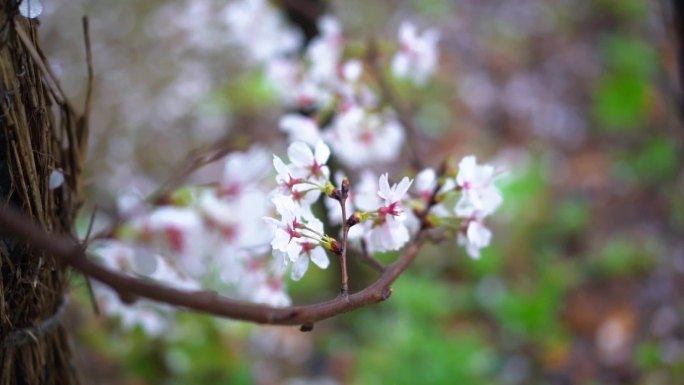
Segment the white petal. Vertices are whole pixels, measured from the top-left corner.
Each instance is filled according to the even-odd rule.
[[[476,157],[471,155],[465,157],[460,161],[459,166],[459,171],[457,177],[457,184],[462,185],[467,181],[471,181],[475,174],[475,168],[477,167],[476,162]]]
[[[472,221],[468,226],[467,232],[467,236],[470,243],[479,248],[482,248],[488,246],[490,242],[492,234],[491,231],[480,222],[478,221]]]
[[[322,247],[316,247],[311,251],[311,255],[310,257],[312,262],[320,268],[325,269],[329,266],[329,259],[325,251]]]
[[[295,239],[291,239],[288,244],[286,252],[291,262],[294,262],[301,258],[300,255],[302,251],[302,247]]]
[[[408,190],[413,182],[414,181],[408,178],[409,177],[404,177],[399,183],[394,191],[394,195],[391,199],[395,202],[401,200]]]
[[[461,197],[455,207],[455,213],[457,217],[465,218],[469,218],[475,214],[475,207],[471,201],[464,193]]]
[[[323,141],[319,141],[316,145],[315,150],[315,160],[318,165],[322,165],[326,163],[329,158],[330,154],[331,154],[330,149]]]
[[[315,145],[320,136],[318,125],[313,119],[303,116],[295,114],[288,114],[281,118],[279,124],[280,129],[288,133],[289,135],[289,140],[293,142],[298,141],[302,141],[311,146]]]
[[[299,281],[304,275],[308,268],[309,258],[305,255],[300,255],[298,259],[294,262],[293,267],[291,273],[291,278],[295,281]]]
[[[391,65],[392,73],[395,77],[399,78],[403,78],[407,76],[409,72],[409,60],[407,55],[403,53],[399,52],[393,58]]]
[[[314,158],[313,154],[311,150],[308,145],[303,142],[294,142],[287,148],[288,156],[291,162],[297,166],[301,167],[305,167],[313,165]]]
[[[377,191],[378,196],[385,200],[389,200],[391,196],[391,192],[388,181],[388,173],[385,173],[380,176],[378,183],[378,193]]]
[[[287,166],[278,156],[274,155],[273,158],[273,164],[279,176],[281,176],[285,178],[287,178],[289,173],[289,170]]]
[[[343,71],[344,77],[346,80],[354,82],[358,80],[362,74],[363,68],[361,61],[357,60],[350,60],[344,64]]]
[[[435,186],[436,180],[436,174],[433,168],[426,168],[420,172],[416,175],[414,188],[420,192],[432,192]]]

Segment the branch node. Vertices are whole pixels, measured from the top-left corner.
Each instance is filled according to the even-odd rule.
[[[393,293],[393,289],[390,287],[385,287],[382,291],[380,300],[383,301],[387,300],[391,295]]]
[[[127,305],[132,305],[137,301],[138,297],[130,293],[120,290],[118,290],[117,293],[121,302]]]
[[[310,332],[313,330],[314,326],[315,325],[311,322],[308,322],[301,325],[300,330],[302,332]]]

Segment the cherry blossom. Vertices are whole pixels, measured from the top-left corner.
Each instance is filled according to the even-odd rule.
[[[487,165],[477,166],[476,156],[465,156],[459,164],[459,171],[456,179],[456,183],[462,190],[462,196],[456,207],[456,215],[463,217],[469,217],[476,213],[483,217],[488,215],[495,211],[502,202],[502,197],[500,192],[497,187],[493,184],[494,172],[494,167]]]
[[[343,40],[340,23],[336,18],[328,15],[321,18],[319,25],[320,35],[309,44],[306,55],[310,62],[309,75],[314,80],[321,82],[329,81],[336,78],[337,67],[341,56]]]
[[[315,146],[314,152],[305,142],[293,142],[288,148],[288,156],[293,165],[301,170],[301,174],[305,174],[308,179],[315,181],[324,181],[328,179],[330,173],[328,168],[325,164],[330,156],[330,148],[322,141],[318,141]]]
[[[266,0],[241,0],[228,5],[222,12],[228,31],[227,36],[243,49],[251,60],[257,63],[264,63],[280,55],[294,51],[301,45],[302,37],[296,30],[288,26],[283,16]]]
[[[431,29],[426,31],[419,35],[414,25],[408,22],[404,22],[400,25],[399,32],[399,50],[393,58],[391,66],[393,74],[399,78],[409,78],[415,83],[419,85],[425,84],[430,76],[434,73],[437,63],[437,44],[439,37],[438,32]]]
[[[267,217],[263,218],[274,227],[274,233],[271,245],[276,253],[287,256],[286,261],[294,264],[291,275],[293,280],[300,280],[308,268],[309,260],[324,270],[329,264],[329,260],[322,246],[325,236],[322,222],[297,206],[290,197],[282,195],[276,195],[271,199],[281,219]]]
[[[490,243],[492,235],[491,231],[483,225],[481,218],[473,218],[466,221],[465,234],[462,232],[458,234],[458,243],[466,248],[466,250],[470,257],[478,260],[480,256],[480,249],[487,247]]]
[[[301,141],[311,146],[315,146],[321,139],[320,130],[316,121],[312,118],[296,114],[287,114],[280,119],[279,124],[280,129],[288,134],[289,141],[294,142]]]
[[[405,223],[406,217],[402,204],[404,197],[413,182],[406,176],[397,184],[389,185],[388,174],[382,174],[378,180],[377,188],[374,192],[376,199],[372,198],[361,190],[355,202],[359,208],[366,208],[373,207],[373,210],[365,214],[369,219],[351,228],[355,231],[349,233],[351,238],[364,237],[369,252],[396,250],[403,246],[409,239],[410,235]],[[370,186],[369,182],[364,183]]]
[[[350,167],[358,168],[378,162],[389,162],[394,160],[399,156],[404,139],[404,133],[399,123],[389,114],[377,114],[369,113],[358,106],[353,106],[348,109],[339,113],[332,124],[331,130],[326,132],[324,136],[340,160]]]
[[[270,170],[270,153],[261,147],[254,147],[247,152],[238,152],[231,154],[227,157],[224,165],[223,176],[220,190],[222,195],[226,195],[232,197],[236,197],[247,191],[254,191],[257,187],[258,183],[267,175]]]

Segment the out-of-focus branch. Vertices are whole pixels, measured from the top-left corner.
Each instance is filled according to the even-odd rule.
[[[358,255],[361,260],[369,265],[379,272],[383,272],[386,268],[386,265],[381,262],[375,258],[369,253],[366,241],[362,237],[361,242],[361,249]]]
[[[218,141],[208,148],[201,149],[190,152],[182,162],[173,170],[173,174],[156,190],[145,199],[150,203],[157,204],[162,203],[167,196],[184,182],[188,176],[198,169],[209,164],[217,161],[233,151],[242,149],[247,147],[247,141],[240,138],[231,138],[227,137]]]
[[[679,79],[678,80],[679,86],[677,92],[677,101],[680,118],[684,118],[684,4],[680,1],[674,0],[670,2],[673,15],[675,49],[676,51],[678,75]]]
[[[386,77],[380,62],[380,54],[377,42],[371,38],[368,42],[367,62],[370,68],[372,75],[378,84],[383,98],[395,111],[399,121],[404,129],[406,137],[408,153],[411,158],[412,166],[417,170],[423,169],[423,165],[420,152],[418,148],[419,144],[417,136],[418,130],[413,121],[411,112],[402,102],[390,84]]]
[[[124,299],[144,298],[195,311],[218,316],[263,324],[286,325],[303,325],[301,330],[311,330],[313,323],[365,306],[386,300],[392,293],[391,284],[398,278],[414,259],[426,238],[426,227],[420,230],[414,240],[404,251],[400,258],[394,263],[386,267],[383,273],[370,285],[359,292],[317,304],[279,308],[230,299],[219,295],[213,292],[181,290],[144,279],[127,275],[107,268],[89,259],[79,243],[65,236],[50,234],[18,213],[4,206],[0,211],[0,233],[20,238],[28,242],[34,247],[42,250],[56,257],[72,268],[109,286]]]

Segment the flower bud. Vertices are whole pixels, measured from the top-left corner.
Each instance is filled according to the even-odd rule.
[[[330,247],[330,251],[334,253],[334,254],[341,255],[343,250],[343,245],[339,242],[336,240],[332,240],[329,245]]]
[[[359,213],[357,212],[348,217],[347,222],[346,222],[348,227],[351,227],[357,224],[361,221],[361,217]]]
[[[344,177],[341,184],[341,198],[343,199],[347,199],[349,191],[350,183],[348,178],[346,177]]]

